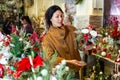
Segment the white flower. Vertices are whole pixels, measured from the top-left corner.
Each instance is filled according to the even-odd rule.
[[[61,63],[62,65],[66,65],[66,60],[62,60]]]
[[[43,69],[41,72],[42,76],[47,76],[48,72],[46,69]]]
[[[4,64],[8,64],[8,58],[3,56],[0,60],[0,63],[6,65]]]
[[[120,55],[120,50],[118,50],[118,51]]]
[[[96,46],[93,46],[93,49],[96,49]]]
[[[0,46],[3,46],[3,42],[0,42]]]
[[[11,47],[15,47],[15,45],[14,44],[10,44]]]
[[[36,80],[43,80],[41,76],[40,76],[36,78],[38,79]]]
[[[5,56],[10,57],[11,55],[10,51],[10,47],[8,45],[7,47],[3,46],[4,47],[0,50],[0,54],[1,53]]]
[[[4,38],[5,36],[0,32],[0,43]]]
[[[99,74],[103,74],[102,70]]]
[[[65,68],[65,71],[69,71],[69,67],[67,65]]]
[[[57,65],[56,68],[57,70],[60,69],[60,65]]]
[[[19,37],[19,41],[22,41],[24,39],[20,38]]]
[[[115,74],[112,76],[116,79],[118,75],[116,74]]]
[[[91,30],[90,33],[92,37],[96,37],[97,36],[97,32],[95,30]]]
[[[89,33],[89,29],[83,29],[80,31],[84,34],[85,34]]]
[[[50,80],[57,80],[55,76],[51,75],[50,78]]]
[[[102,51],[104,52],[101,52],[102,57],[103,56],[106,56],[106,52]]]
[[[8,77],[9,78],[6,77],[4,78],[0,78],[0,80],[13,80],[11,79]]]
[[[21,56],[21,58],[24,58],[25,56],[24,52]]]
[[[105,35],[108,35],[108,33],[105,33]]]
[[[97,34],[97,36],[102,37],[102,35],[101,34]]]
[[[25,50],[31,47],[31,46],[30,42],[25,42],[26,46],[24,47],[24,51]]]

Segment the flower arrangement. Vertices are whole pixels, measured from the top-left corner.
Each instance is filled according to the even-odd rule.
[[[120,47],[120,30],[119,30],[117,18],[113,18],[112,22],[110,27],[105,28],[101,27],[99,29],[95,30],[94,30],[92,26],[90,25],[86,28],[79,30],[76,31],[76,32],[78,35],[76,39],[80,42],[79,44],[81,45],[79,46],[81,50],[85,53],[89,53],[90,54],[98,56],[96,57],[101,57],[108,60],[113,62],[114,60],[116,65],[116,62],[120,62],[120,53],[119,55],[120,49],[119,51]],[[94,79],[91,80],[108,80],[108,78],[105,79],[105,73],[101,72],[101,69],[98,68],[101,66],[97,64],[94,64],[96,65],[92,67],[94,68],[89,68],[89,70],[92,69],[89,73],[88,71],[89,75],[90,73],[89,77]],[[116,69],[115,72],[114,70],[115,74],[113,77],[116,76],[114,77],[118,76],[117,77],[119,76],[119,72],[117,68],[117,75],[116,73]],[[99,70],[98,72],[96,69],[100,69]],[[107,76],[109,76],[111,78],[108,74]],[[97,63],[99,63],[98,61]]]
[[[66,66],[66,63],[63,59],[62,63],[61,63],[55,67],[53,67],[53,63],[54,63],[57,56],[57,53],[56,53],[52,56],[51,60],[48,60],[44,59],[45,53],[41,48],[42,47],[41,42],[41,41],[43,37],[39,37],[35,31],[33,34],[23,34],[22,36],[18,36],[17,34],[6,35],[6,36],[1,33],[0,34],[0,79],[3,80],[65,80],[76,80],[73,75],[74,75],[71,70],[70,72],[69,67]]]
[[[120,32],[118,24],[119,23],[117,17],[112,17],[110,21],[110,22],[113,27],[112,31],[111,32],[109,31],[112,38],[113,36],[114,40],[119,39],[120,35]]]
[[[80,30],[76,31],[76,32],[78,35],[76,39],[78,40],[76,41],[81,41],[82,43],[82,48],[85,50],[90,50],[92,48],[91,45],[91,44],[95,44],[96,40],[96,38],[98,35],[97,31],[94,30],[92,25],[90,25],[86,28],[84,28]]]

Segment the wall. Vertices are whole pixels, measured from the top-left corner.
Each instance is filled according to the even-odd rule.
[[[91,14],[93,17],[93,15],[102,16],[103,14],[103,0],[83,0],[82,4],[80,4],[76,5],[76,14],[72,17],[74,17],[73,24],[74,26],[78,28],[82,28],[87,27],[90,23],[90,18]],[[63,0],[50,0],[52,1],[46,0],[34,0],[34,5],[28,8],[26,8],[26,14],[30,16],[31,18],[34,14],[34,16],[44,16],[45,10],[50,6],[54,4],[59,5],[63,10],[64,12],[65,10],[65,1]],[[102,10],[100,10],[98,9],[102,8]],[[98,10],[96,10],[97,7]],[[101,22],[100,24],[102,24]]]
[[[34,15],[35,16],[39,16],[44,15],[45,10],[50,6],[54,4],[59,5],[63,10],[64,12],[64,0],[34,0],[34,5],[30,7],[27,8],[26,6],[26,15],[33,16]]]
[[[83,3],[82,4],[78,4],[77,7],[76,11],[77,10],[76,16],[75,14],[74,19],[74,23],[73,21],[75,27],[76,26],[78,28],[82,28],[87,27],[90,23],[91,25],[91,23],[93,20],[94,19],[90,17],[92,16],[96,16],[97,18],[96,19],[98,19],[97,15],[98,16],[100,16],[99,19],[100,19],[98,24],[98,22],[95,22],[97,20],[94,20],[94,22],[95,24],[92,25],[96,25],[96,24],[101,26],[103,22],[102,20],[103,10],[103,0],[83,0]]]

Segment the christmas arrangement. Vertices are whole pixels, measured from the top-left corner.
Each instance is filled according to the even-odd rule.
[[[110,26],[106,27],[107,28],[101,27],[100,27],[96,29],[94,29],[92,25],[87,26],[89,27],[83,28],[81,29],[76,31],[76,32],[78,35],[78,37],[76,39],[80,42],[79,46],[80,50],[84,52],[85,53],[89,54],[94,55],[100,58],[103,58],[110,61],[115,63],[115,69],[110,74],[105,76],[105,72],[104,74],[100,69],[99,71],[100,64],[98,68],[98,64],[95,64],[95,65],[90,72],[91,75],[88,76],[92,76],[92,80],[102,80],[115,79],[115,80],[120,77],[119,72],[119,65],[118,65],[120,61],[120,27],[118,25],[118,21],[116,17],[111,17],[110,22]],[[110,75],[112,74],[113,76]],[[92,70],[92,74],[91,72]],[[98,61],[98,58],[97,59]],[[100,79],[101,78],[103,79]]]
[[[59,64],[55,66],[51,65],[54,63],[57,56],[57,53],[56,53],[52,56],[51,60],[45,60],[44,57],[45,56],[44,53],[46,52],[41,49],[42,47],[41,40],[42,38],[38,36],[36,32],[32,33],[34,34],[24,34],[21,36],[18,35],[18,34],[4,35],[1,32],[0,35],[0,79],[3,80],[77,80],[74,77],[74,72],[71,70],[69,68],[66,64],[65,60],[64,60]]]

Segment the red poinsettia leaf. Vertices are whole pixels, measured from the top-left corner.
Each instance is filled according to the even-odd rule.
[[[39,66],[43,66],[43,59],[38,55],[34,58],[33,62],[34,68],[38,67]]]
[[[30,69],[31,67],[30,63],[29,58],[22,58],[22,59],[19,63],[18,61],[17,67],[18,65],[17,71],[26,71]]]

